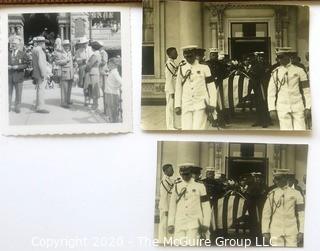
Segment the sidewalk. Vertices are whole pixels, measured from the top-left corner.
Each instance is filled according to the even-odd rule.
[[[28,125],[51,124],[65,124],[106,123],[105,117],[103,113],[103,98],[99,98],[99,107],[97,111],[93,111],[88,107],[84,106],[83,88],[73,87],[71,98],[73,103],[69,109],[63,108],[60,105],[60,89],[58,85],[55,85],[53,89],[45,89],[45,99],[46,109],[51,112],[48,114],[40,114],[35,112],[34,108],[36,93],[35,86],[33,85],[31,80],[26,80],[23,85],[21,113],[17,114],[12,110],[9,115],[10,125]]]

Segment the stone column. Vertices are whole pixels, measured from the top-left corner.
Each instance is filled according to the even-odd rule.
[[[197,2],[189,2],[181,1],[180,4],[180,43],[181,47],[184,46],[192,44],[193,45],[197,45],[201,47],[202,45],[202,38],[203,40],[202,31],[202,26],[201,28],[202,20],[202,14],[201,3]]]
[[[212,20],[210,21],[211,35],[211,40],[212,48],[218,48],[218,37],[217,24],[216,20]]]
[[[64,39],[69,39],[70,41],[70,26],[66,26],[65,28],[66,34],[66,38]]]
[[[64,26],[62,25],[59,26],[60,36],[61,40],[64,40]]]
[[[285,169],[287,168],[287,145],[280,145],[280,167],[278,168]]]
[[[200,143],[198,142],[178,142],[177,145],[177,165],[184,163],[193,163],[197,165],[201,164],[200,163]]]
[[[289,26],[289,22],[290,22],[288,17],[286,17],[283,19],[282,32],[282,46],[286,47],[290,45],[289,42],[289,34],[288,30]]]
[[[286,154],[286,166],[285,168],[290,170],[290,172],[295,173],[296,165],[296,156],[295,145],[287,145]]]

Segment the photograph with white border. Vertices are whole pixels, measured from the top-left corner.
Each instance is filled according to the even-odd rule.
[[[1,122],[3,135],[76,134],[124,133],[132,131],[132,105],[131,60],[130,7],[110,5],[76,6],[67,6],[23,7],[9,7],[1,9],[1,56],[5,61],[0,70],[2,82],[1,89],[2,117]]]

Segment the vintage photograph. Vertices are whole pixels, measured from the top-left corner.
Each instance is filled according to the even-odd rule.
[[[155,238],[161,246],[197,246],[240,247],[303,247],[304,237],[304,225],[307,167],[308,145],[296,145],[253,143],[186,142],[163,141],[158,143],[155,214]]]
[[[146,130],[294,130],[304,131],[312,129],[311,108],[311,98],[309,78],[309,6],[281,5],[273,3],[218,3],[199,1],[161,1],[143,0],[142,85],[142,94],[141,127]]]
[[[33,133],[37,125],[41,127],[41,131],[48,129],[48,133],[54,132],[61,133],[101,133],[130,131],[131,125],[130,41],[130,30],[128,14],[128,8],[109,9],[105,7],[103,8],[83,9],[66,7],[50,10],[39,9],[39,12],[8,12],[7,17],[7,35],[5,31],[0,35],[6,36],[8,50],[6,71],[8,79],[3,95],[3,99],[8,105],[5,112],[7,116],[7,127],[13,134],[26,131],[28,135],[28,127]]]

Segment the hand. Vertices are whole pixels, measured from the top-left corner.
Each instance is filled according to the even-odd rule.
[[[298,244],[303,242],[304,234],[300,232],[297,234],[297,242]]]
[[[209,228],[209,227],[204,225],[200,225],[199,230],[200,234],[204,234],[207,233],[207,232]]]
[[[278,119],[277,112],[276,110],[273,110],[268,113],[270,113],[270,117],[272,121],[276,121]]]
[[[215,111],[215,107],[213,106],[207,105],[206,108],[207,112],[210,112],[211,113]]]
[[[175,109],[175,113],[178,115],[181,115],[181,107],[176,107]]]
[[[174,234],[174,232],[175,230],[173,225],[169,225],[171,226],[168,226],[168,233],[170,234]]]
[[[306,109],[305,108],[304,113],[305,118],[309,120],[310,118],[311,120],[311,109]]]
[[[168,211],[167,211],[164,213],[167,218],[168,216]]]
[[[269,243],[271,238],[271,237],[270,233],[263,233],[263,238],[265,239],[265,243]]]

